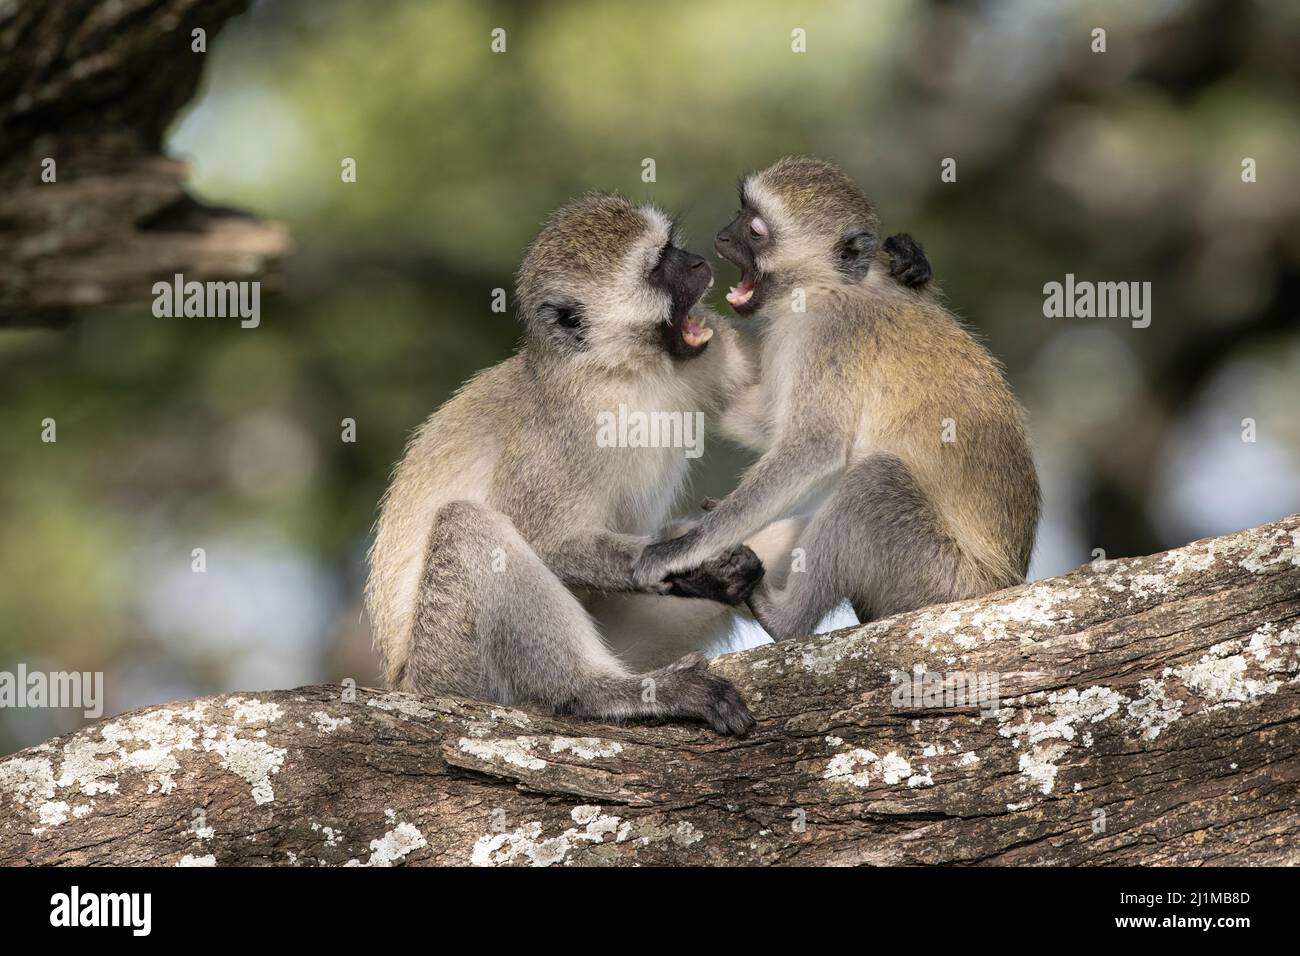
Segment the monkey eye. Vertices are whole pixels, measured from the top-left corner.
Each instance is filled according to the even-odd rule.
[[[765,222],[759,216],[754,216],[750,221],[749,225],[750,235],[752,239],[757,240],[767,239],[769,231]]]
[[[580,304],[567,302],[546,302],[541,306],[540,313],[544,320],[565,329],[572,330],[582,328],[582,310]]]

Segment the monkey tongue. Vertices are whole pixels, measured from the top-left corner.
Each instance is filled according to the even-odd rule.
[[[709,328],[693,317],[689,316],[684,321],[682,332],[682,339],[688,346],[698,347],[708,342],[713,337],[713,329]]]
[[[743,306],[751,299],[754,291],[754,282],[752,277],[744,274],[738,286],[731,287],[725,299],[734,307]]]

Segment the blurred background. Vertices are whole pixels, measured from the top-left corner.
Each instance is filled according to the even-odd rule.
[[[507,356],[517,339],[513,316],[491,311],[492,289],[508,288],[526,242],[548,210],[589,188],[617,189],[680,213],[690,245],[702,253],[734,211],[737,176],[791,153],[815,153],[843,165],[878,203],[886,231],[911,231],[924,245],[951,306],[988,341],[1027,408],[1046,504],[1031,576],[1057,575],[1091,559],[1149,553],[1300,511],[1300,4],[1234,2],[780,3],[755,0],[691,3],[261,0],[214,38],[201,92],[169,131],[169,152],[192,160],[195,194],[289,224],[295,244],[279,296],[263,298],[261,327],[243,331],[236,320],[158,319],[146,307],[95,312],[65,330],[0,329],[0,669],[105,671],[106,713],[193,695],[378,677],[360,607],[365,552],[380,493],[410,431],[472,373]],[[1069,273],[1083,280],[1152,282],[1152,324],[1140,330],[1121,319],[1044,318],[1043,285]],[[0,754],[78,726],[79,712],[0,709]],[[691,497],[725,493],[750,459],[720,442],[710,443]],[[38,440],[43,418],[58,420],[58,443]],[[716,305],[734,271],[717,261]],[[357,160],[357,182],[340,182],[342,158]],[[490,52],[490,31],[506,29],[506,53]],[[806,30],[807,53],[791,52],[792,29]],[[956,159],[957,182],[940,181],[941,161]],[[1244,158],[1256,160],[1258,182],[1242,182]],[[1106,53],[1092,52],[1094,27],[1106,29]],[[192,573],[193,549],[206,550],[206,573]],[[643,159],[655,160],[657,182],[641,182]],[[343,418],[356,420],[356,442],[341,440]],[[1255,420],[1256,441],[1243,441],[1245,418]]]

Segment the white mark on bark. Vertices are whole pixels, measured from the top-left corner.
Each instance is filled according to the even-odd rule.
[[[1027,747],[1027,752],[1021,754],[1019,765],[1022,774],[1045,794],[1053,790],[1057,769],[1054,763],[1069,749],[1068,745],[1084,727],[1104,720],[1116,714],[1127,701],[1121,694],[1107,687],[1093,686],[1081,692],[1075,689],[1047,694],[1035,694],[1019,699],[1020,706],[1003,707],[998,713],[999,735],[1012,740],[1014,748]],[[1030,701],[1042,701],[1039,711],[1050,710],[1050,720],[1035,720],[1034,708],[1024,705]],[[1090,747],[1092,743],[1091,734],[1084,732],[1083,746]],[[1023,709],[1023,716],[1020,723],[1012,723],[1017,712]],[[1047,743],[1056,740],[1067,742],[1063,744]]]
[[[349,860],[344,866],[391,867],[411,853],[428,845],[427,841],[419,829],[409,822],[403,822],[377,839],[370,841],[371,855],[364,864],[356,860]]]
[[[1076,734],[1075,724],[1099,722],[1115,714],[1126,699],[1116,691],[1102,686],[1093,686],[1081,692],[1074,688],[1045,695],[1035,694],[1019,699],[1020,706],[1011,705],[1001,708],[998,713],[999,735],[1013,740],[1015,747],[1056,738],[1072,741]],[[1023,705],[1031,701],[1044,701],[1051,713],[1051,720],[1034,720],[1034,709]],[[1011,722],[1022,706],[1025,714],[1021,723]]]
[[[287,753],[285,749],[272,746],[260,740],[248,740],[237,737],[233,731],[227,731],[223,737],[215,740],[205,739],[203,743],[204,750],[217,753],[221,758],[220,766],[242,777],[250,786],[254,802],[259,805],[274,801],[274,793],[270,778],[280,771]]]
[[[680,847],[687,847],[703,839],[703,835],[689,821],[681,821],[672,828],[671,840]]]
[[[55,795],[55,778],[51,761],[42,757],[20,757],[11,758],[0,763],[0,789],[10,794],[16,802],[30,810],[35,804]]]
[[[1165,595],[1171,591],[1173,586],[1171,579],[1167,576],[1162,574],[1134,574],[1129,581],[1129,603],[1135,600],[1142,600],[1154,594]]]
[[[513,739],[501,738],[490,740],[477,740],[465,737],[460,738],[458,746],[461,751],[488,762],[502,762],[525,769],[540,770],[547,766],[547,762],[532,755],[531,750],[533,739],[525,736],[521,736]]]
[[[471,852],[471,863],[476,866],[491,866],[510,865],[516,862],[541,867],[568,863],[570,854],[581,846],[606,842],[606,837],[612,835],[614,843],[622,843],[628,839],[632,831],[632,823],[603,812],[600,806],[578,805],[571,810],[571,817],[576,825],[553,838],[541,839],[543,828],[541,822],[530,822],[509,833],[485,834],[477,840]],[[688,845],[703,837],[684,820],[669,834],[674,841],[688,840],[678,845]],[[647,844],[651,838],[643,838]]]
[[[1127,712],[1129,717],[1137,722],[1142,732],[1142,737],[1148,741],[1157,739],[1161,732],[1182,716],[1183,700],[1167,697],[1163,683],[1150,679],[1144,679],[1138,683],[1142,690],[1142,694],[1127,704]]]
[[[1245,569],[1255,573],[1264,573],[1279,565],[1289,563],[1294,566],[1300,566],[1300,530],[1287,531],[1283,529],[1276,529],[1270,532],[1257,534],[1258,543],[1251,553],[1241,560],[1240,564]]]
[[[885,784],[893,785],[913,776],[912,767],[908,760],[891,751],[882,759],[873,752],[859,747],[831,757],[823,773],[823,778],[836,782],[848,783],[859,788],[869,788],[873,774],[882,779]],[[927,774],[921,779],[924,783],[933,785]],[[923,783],[912,784],[909,778],[909,787]]]
[[[367,706],[389,712],[399,713],[410,718],[429,719],[441,716],[438,712],[423,704],[418,697],[400,692],[394,691],[369,697],[366,701]]]
[[[319,832],[323,834],[325,838],[325,843],[327,847],[336,847],[341,841],[341,833],[333,828],[328,826],[324,826],[318,822],[312,822],[311,829],[315,832]]]
[[[57,826],[67,820],[71,807],[64,801],[47,801],[38,809],[37,814],[39,821],[45,826],[32,828],[33,835],[39,835],[49,827]]]
[[[1069,745],[1061,742],[1035,744],[1028,752],[1020,754],[1019,769],[1031,781],[1038,786],[1043,794],[1050,794],[1053,790],[1058,770],[1055,762],[1069,749]]]
[[[786,666],[799,666],[806,672],[822,675],[833,673],[841,662],[847,659],[859,659],[865,655],[862,639],[862,629],[838,631],[823,635],[812,641],[799,642],[786,657]]]
[[[342,717],[334,717],[322,710],[313,713],[312,718],[320,732],[327,734],[333,733],[341,726],[351,725],[351,718],[346,716]]]
[[[591,737],[571,738],[561,736],[553,739],[550,745],[550,753],[556,754],[568,751],[580,758],[587,760],[612,757],[622,753],[623,747],[621,743],[614,741],[609,741]]]
[[[235,696],[226,699],[225,705],[233,710],[232,719],[235,723],[254,724],[264,724],[273,722],[282,716],[282,710],[276,702],[265,702],[254,699],[247,699]]]
[[[73,788],[85,796],[119,793],[121,774],[135,772],[146,778],[146,792],[170,793],[175,787],[174,773],[180,768],[175,752],[193,749],[199,731],[189,723],[201,719],[205,704],[186,708],[167,708],[104,723],[72,738],[61,749],[61,762],[56,773],[50,759],[43,757],[19,757],[0,763],[0,786],[14,793],[21,804],[35,813],[39,801],[53,800],[57,789]],[[83,817],[94,809],[92,804],[81,804],[79,816]],[[53,748],[44,745],[33,753],[53,753]]]
[[[1060,626],[1075,619],[1070,604],[1085,594],[1079,587],[1042,584],[1027,586],[1017,598],[990,607],[950,608],[920,612],[909,629],[909,636],[918,640],[928,648],[930,640],[947,639],[963,649],[970,650],[980,643],[1012,637],[1033,637],[1037,629]]]
[[[1278,680],[1257,680],[1245,676],[1248,665],[1244,657],[1240,655],[1219,657],[1212,654],[1205,655],[1195,664],[1176,669],[1175,673],[1192,691],[1214,702],[1209,709],[1217,709],[1224,706],[1235,706],[1255,699],[1263,694],[1274,694],[1280,685]]]
[[[1207,546],[1187,546],[1169,552],[1161,558],[1161,563],[1169,566],[1169,574],[1179,576],[1207,571],[1216,564],[1217,556],[1216,551],[1217,543],[1212,539]]]

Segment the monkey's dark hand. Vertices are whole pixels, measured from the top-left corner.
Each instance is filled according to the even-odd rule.
[[[691,570],[668,575],[665,581],[670,586],[667,593],[678,596],[708,599],[731,605],[739,605],[745,602],[764,574],[764,568],[760,559],[748,546],[740,545]]]
[[[902,284],[910,288],[919,288],[930,282],[933,277],[932,269],[923,249],[909,234],[901,233],[886,238],[883,245],[884,250],[890,255],[890,274]]]

